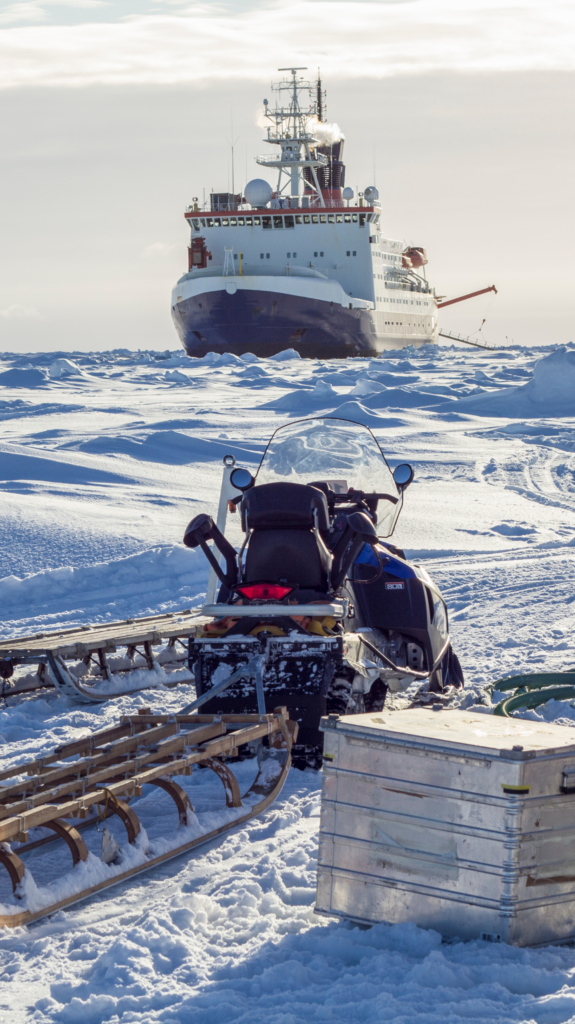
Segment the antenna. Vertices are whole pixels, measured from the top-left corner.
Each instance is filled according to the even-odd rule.
[[[234,130],[233,123],[233,109],[231,115],[231,141],[226,139],[231,148],[231,158],[232,180],[232,195],[235,195],[235,177],[234,154],[234,148],[240,137],[239,135],[234,141],[233,134]],[[228,188],[229,190],[229,183]]]
[[[317,118],[319,122],[323,122],[324,120],[323,100],[322,95],[322,86],[320,73],[320,69],[318,67],[317,88]]]

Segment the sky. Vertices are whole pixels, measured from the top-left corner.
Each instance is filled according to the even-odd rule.
[[[293,64],[321,70],[328,101],[328,119],[338,121],[346,135],[347,182],[362,188],[375,182],[380,190],[384,234],[428,248],[428,275],[439,294],[451,297],[495,283],[498,293],[444,310],[442,325],[465,335],[482,327],[487,343],[545,344],[575,340],[572,305],[574,206],[572,185],[574,157],[575,14],[571,2],[525,0],[406,0],[402,2],[311,0],[229,3],[132,0],[24,0],[0,3],[0,348],[7,351],[177,347],[170,316],[170,289],[186,267],[187,232],[182,213],[192,197],[229,188],[231,131],[235,139],[236,184],[262,175],[253,158],[263,149],[257,118],[277,68]]]

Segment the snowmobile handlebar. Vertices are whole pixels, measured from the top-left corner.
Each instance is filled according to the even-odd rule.
[[[327,496],[328,504],[337,504],[352,503],[358,501],[364,501],[369,504],[372,501],[387,500],[394,504],[398,504],[399,498],[386,493],[367,492],[351,489],[347,494],[341,494],[333,492],[329,492]]]
[[[229,589],[233,588],[237,582],[238,575],[236,554],[235,550],[208,514],[204,513],[198,515],[189,523],[184,535],[183,541],[184,545],[190,548],[200,547],[220,581]],[[226,564],[226,573],[223,572],[218,561],[207,544],[207,540],[212,540],[217,548],[224,557]]]
[[[372,504],[376,507],[378,500],[387,500],[394,504],[398,504],[399,498],[388,493],[368,492],[350,487],[346,493],[337,492],[332,490],[327,482],[321,481],[314,481],[309,485],[318,488],[325,494],[328,505],[361,503]]]

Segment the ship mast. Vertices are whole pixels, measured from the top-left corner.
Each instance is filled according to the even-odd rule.
[[[300,92],[313,90],[313,83],[297,77],[297,72],[307,68],[283,68],[278,71],[290,71],[291,77],[271,86],[277,94],[275,110],[269,110],[269,105],[264,101],[265,116],[273,123],[267,128],[267,142],[280,146],[280,154],[257,156],[257,163],[263,166],[278,168],[277,198],[298,197],[304,188],[311,189],[310,204],[324,207],[325,203],[317,176],[317,168],[329,164],[328,158],[315,150],[321,141],[313,135],[307,126],[312,118],[321,121],[323,112],[320,92],[321,82],[318,78],[317,98],[306,111],[302,110],[299,97]],[[310,169],[312,181],[307,180],[302,173],[306,167]],[[288,92],[287,103],[282,103],[284,92]]]
[[[323,122],[325,119],[324,117],[323,102],[322,85],[319,68],[318,67],[317,90],[317,118],[319,122]]]

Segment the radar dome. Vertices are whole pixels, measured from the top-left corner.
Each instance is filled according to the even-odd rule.
[[[269,183],[262,179],[253,179],[245,186],[245,197],[248,203],[253,207],[260,208],[265,206],[270,202],[272,195],[272,189]]]
[[[354,190],[350,187],[345,187],[343,191],[343,199],[346,200],[350,200],[354,198]]]
[[[378,189],[374,186],[368,186],[364,191],[364,197],[368,205],[375,201],[379,199],[379,193]]]

